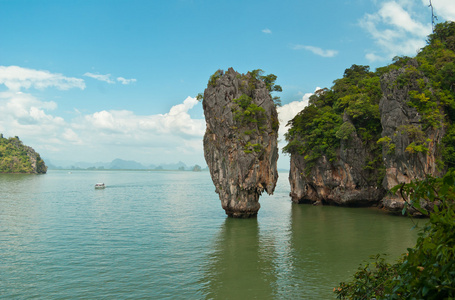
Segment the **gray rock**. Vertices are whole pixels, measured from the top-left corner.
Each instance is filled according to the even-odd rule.
[[[341,141],[340,149],[337,152],[337,159],[333,162],[329,162],[325,156],[321,157],[308,174],[305,173],[306,165],[302,155],[291,155],[291,162],[289,179],[291,187],[291,191],[290,195],[293,202],[297,203],[322,204],[330,204],[344,206],[370,206],[375,205],[381,200],[385,193],[384,189],[378,186],[376,181],[378,176],[377,171],[364,168],[366,162],[372,159],[372,155],[367,149],[368,145],[364,145],[362,141],[354,130],[349,139]],[[347,116],[345,114],[343,122],[351,122]]]
[[[405,67],[397,70],[393,70],[381,77],[381,87],[383,95],[379,105],[381,117],[381,123],[383,128],[382,137],[386,137],[390,138],[390,143],[393,147],[383,147],[383,158],[386,169],[386,173],[383,182],[383,187],[388,190],[401,183],[408,183],[412,180],[423,179],[426,174],[437,176],[443,175],[437,167],[436,161],[440,155],[438,146],[442,139],[444,134],[444,127],[442,123],[439,129],[429,128],[423,131],[421,117],[416,109],[408,105],[410,91],[420,91],[417,79],[423,79],[425,82],[429,80],[424,75],[419,72],[413,75],[407,83],[403,85],[397,84],[397,80],[405,71]],[[401,196],[389,194],[382,200],[381,205],[387,210],[394,212],[401,212],[404,205],[404,201]],[[427,152],[417,152],[413,153],[406,150],[409,145],[417,139],[406,128],[420,131],[421,135],[420,140],[430,140],[427,144],[428,148]],[[416,66],[417,62],[413,59],[407,64]]]
[[[436,161],[441,157],[439,146],[445,133],[443,122],[437,129],[430,127],[424,130],[421,116],[415,108],[408,105],[410,100],[409,91],[420,91],[418,79],[428,82],[422,73],[413,71],[406,75],[406,80],[399,81],[401,75],[407,72],[406,67],[384,74],[381,78],[381,87],[383,95],[379,105],[383,138],[390,139],[388,145],[384,144],[382,155],[385,171],[381,186],[378,182],[383,175],[377,170],[367,170],[364,163],[375,159],[364,144],[354,130],[348,140],[342,140],[334,162],[329,162],[325,156],[321,157],[308,173],[305,173],[306,166],[302,155],[291,155],[290,177],[291,191],[290,196],[295,203],[330,204],[349,206],[379,206],[390,212],[401,213],[404,206],[404,201],[400,195],[394,195],[389,192],[392,187],[402,183],[408,183],[412,180],[423,179],[426,175],[441,176],[444,170],[438,170]],[[424,152],[414,152],[407,150],[408,146],[418,140],[425,141],[428,151]],[[409,70],[418,65],[415,59],[408,61]],[[343,121],[352,123],[345,114]],[[410,210],[412,215],[419,212]]]
[[[242,75],[230,68],[226,73],[221,71],[210,80],[203,97],[203,107],[207,126],[203,141],[204,145],[204,155],[210,171],[211,177],[221,201],[222,207],[228,216],[242,218],[255,217],[260,207],[259,198],[263,191],[272,194],[275,188],[278,175],[277,168],[278,150],[277,146],[278,126],[278,115],[274,104],[266,85],[261,81],[256,81],[248,75]],[[244,94],[250,98],[251,103],[263,109],[243,109],[235,100]]]

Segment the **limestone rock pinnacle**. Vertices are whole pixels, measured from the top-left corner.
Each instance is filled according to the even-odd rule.
[[[204,155],[210,171],[211,177],[221,201],[222,207],[228,216],[242,218],[255,217],[260,207],[259,198],[263,191],[272,194],[275,188],[278,176],[277,169],[278,150],[277,141],[279,122],[276,108],[266,84],[253,73],[240,74],[231,68],[227,72],[217,71],[210,79],[203,97],[203,108],[207,126],[203,141],[204,147]]]

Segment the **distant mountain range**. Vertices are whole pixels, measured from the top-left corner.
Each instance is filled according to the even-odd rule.
[[[184,163],[180,161],[177,163],[172,164],[148,165],[147,166],[138,162],[130,160],[116,159],[110,162],[98,162],[94,163],[82,162],[78,162],[69,164],[64,162],[59,162],[53,163],[49,160],[43,159],[50,170],[61,169],[79,169],[100,170],[104,169],[117,170],[123,170],[127,169],[132,170],[193,170],[201,167],[197,165],[193,166],[188,166]]]

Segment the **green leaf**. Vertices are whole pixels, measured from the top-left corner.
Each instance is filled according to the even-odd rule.
[[[424,286],[422,291],[422,295],[425,296],[429,291],[428,287],[426,286]]]

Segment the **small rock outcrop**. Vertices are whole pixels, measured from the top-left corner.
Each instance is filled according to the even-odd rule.
[[[203,97],[203,106],[206,123],[206,130],[203,141],[205,159],[210,171],[211,177],[221,201],[222,207],[228,216],[242,218],[255,217],[260,207],[259,198],[263,191],[272,194],[275,188],[278,176],[277,167],[278,152],[277,141],[279,123],[276,108],[271,96],[269,86],[253,71],[246,74],[240,74],[231,68],[227,72],[217,71],[210,79]]]
[[[47,173],[47,167],[37,152],[31,147],[24,145],[18,137],[4,138],[2,134],[0,134],[0,173],[20,173],[43,174]]]

